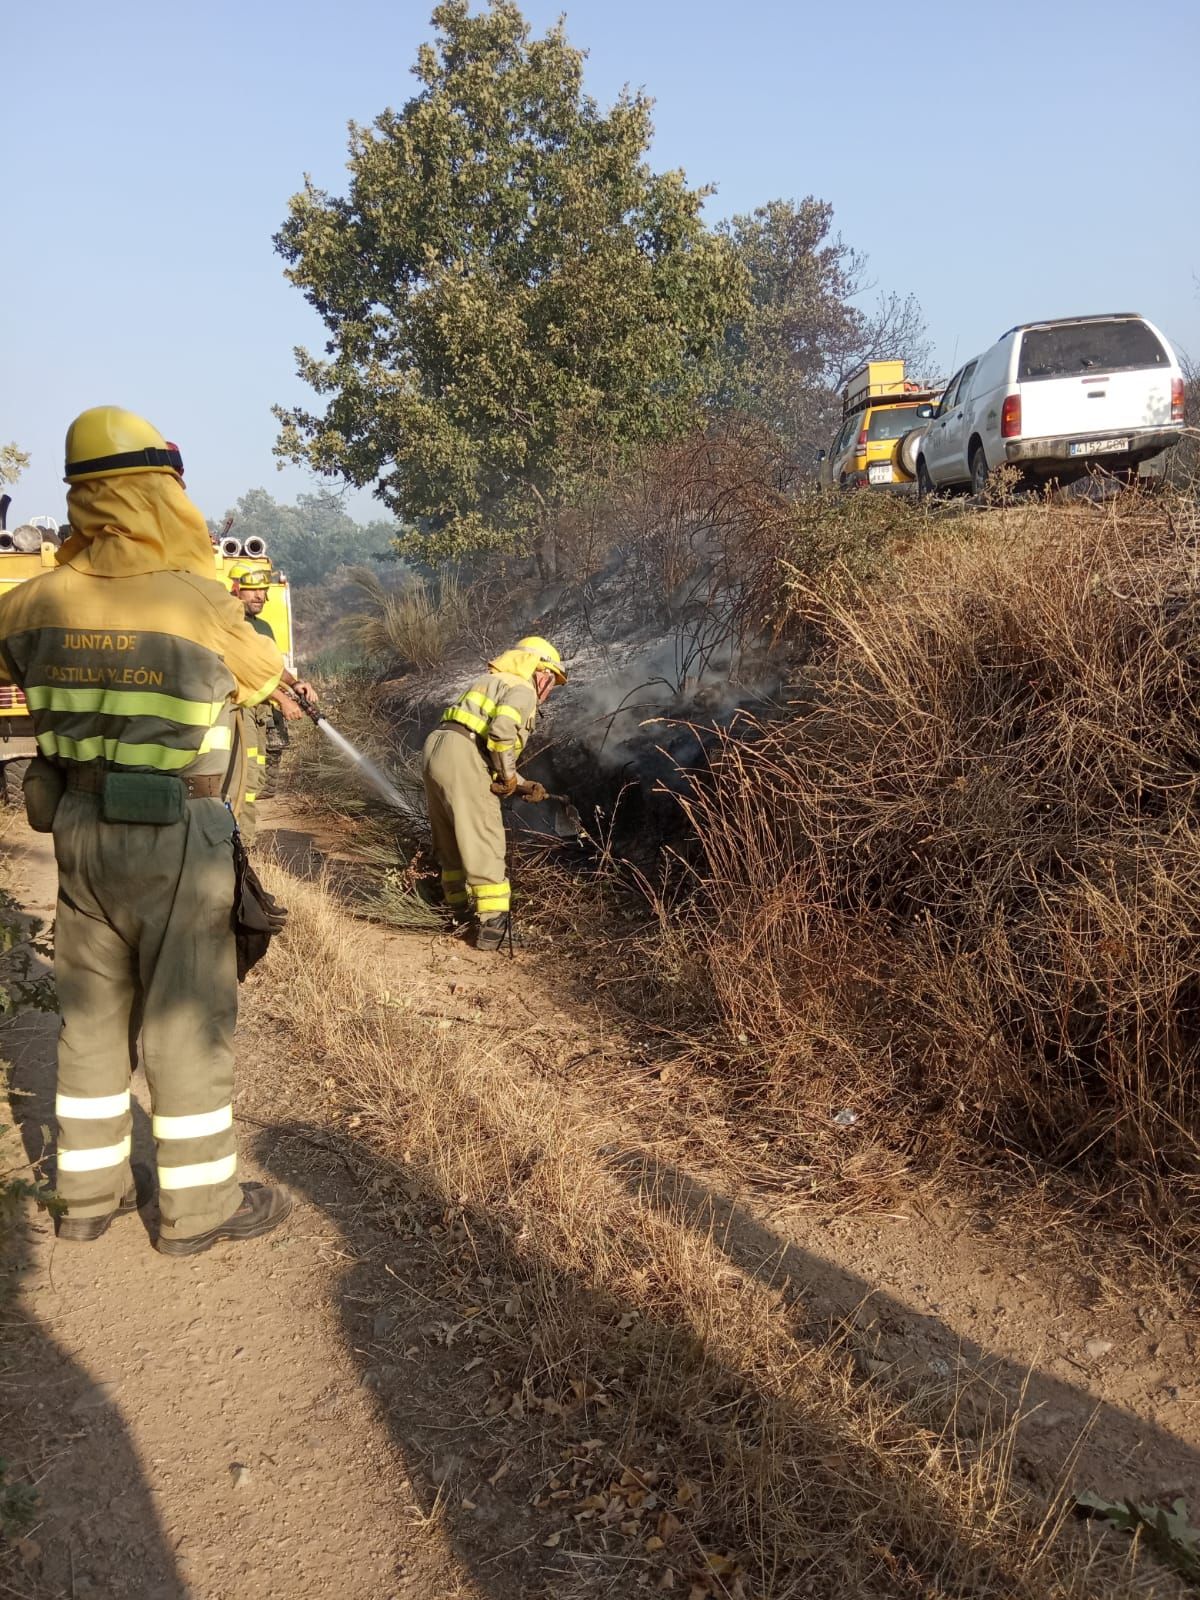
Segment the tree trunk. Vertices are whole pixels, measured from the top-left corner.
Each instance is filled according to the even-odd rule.
[[[539,574],[544,585],[557,579],[559,566],[559,552],[554,512],[536,488],[534,492],[539,506],[538,526],[534,541],[534,552]]]
[[[543,584],[551,582],[552,568],[555,556],[551,537],[547,528],[543,525],[535,536],[534,553],[539,576]]]

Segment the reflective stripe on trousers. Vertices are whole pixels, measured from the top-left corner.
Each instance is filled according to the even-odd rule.
[[[443,895],[446,905],[453,909],[463,909],[467,907],[469,900],[465,871],[459,867],[454,869],[443,869],[441,876]]]
[[[60,886],[55,929],[55,974],[62,1016],[58,1048],[59,1192],[71,1217],[100,1216],[114,1209],[133,1184],[129,1165],[131,1040],[138,1036],[153,1108],[163,1236],[191,1237],[225,1221],[240,1205],[232,1112],[233,1035],[237,1006],[236,956],[230,919],[234,882],[231,818],[219,799],[189,801],[183,821],[163,826],[101,823],[98,796],[71,790],[63,796],[53,827]]]
[[[510,885],[506,880],[499,883],[477,883],[470,885],[470,891],[477,914],[481,917],[485,917],[509,911],[510,907]]]

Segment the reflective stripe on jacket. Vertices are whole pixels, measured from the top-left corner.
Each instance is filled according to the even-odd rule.
[[[0,681],[13,681],[24,690],[40,752],[58,762],[102,760],[119,767],[205,776],[225,774],[233,742],[233,706],[258,703],[277,687],[284,663],[276,646],[249,626],[239,603],[215,580],[168,570],[108,579],[64,566],[20,584],[0,600]]]
[[[521,754],[534,728],[537,712],[537,695],[531,683],[514,675],[494,672],[480,677],[443,714],[443,721],[457,723],[468,728],[477,735],[485,749],[492,754],[511,751],[515,758]]]

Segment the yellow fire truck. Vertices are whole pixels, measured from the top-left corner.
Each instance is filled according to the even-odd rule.
[[[230,535],[228,522],[214,541],[214,577],[231,588],[230,569],[236,565],[258,567],[271,573],[271,581],[262,615],[269,624],[290,670],[295,672],[290,584],[284,574],[273,571],[264,541],[253,536],[244,541]],[[17,584],[54,567],[56,553],[68,530],[51,517],[41,515],[9,531],[6,524],[11,497],[0,494],[0,596]],[[21,785],[29,759],[37,753],[24,694],[13,686],[0,684],[0,804],[21,805]]]

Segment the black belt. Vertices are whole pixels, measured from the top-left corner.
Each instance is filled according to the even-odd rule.
[[[96,794],[102,793],[108,768],[89,764],[67,768],[67,788],[75,791]],[[190,799],[223,797],[225,779],[223,775],[191,776],[184,774],[164,774],[168,776],[176,776],[184,785]]]
[[[440,724],[440,730],[450,730],[477,743],[482,737],[461,722],[453,721],[446,721]]]

